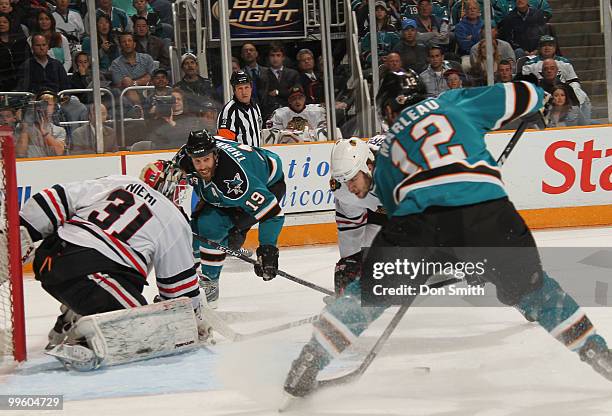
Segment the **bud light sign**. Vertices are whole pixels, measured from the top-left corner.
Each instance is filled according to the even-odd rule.
[[[267,38],[282,39],[300,39],[306,37],[305,7],[305,0],[228,0],[230,31],[231,39],[256,40]],[[210,1],[211,7],[208,14],[211,40],[220,40],[219,23],[219,1]]]

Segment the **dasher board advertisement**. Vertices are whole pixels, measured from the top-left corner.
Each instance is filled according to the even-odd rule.
[[[306,37],[306,0],[228,0],[230,31],[230,36],[232,40],[238,39],[242,40],[281,39],[302,39]],[[211,6],[207,13],[208,17],[209,37],[212,41],[220,40],[219,23],[219,1],[212,0],[208,2]]]

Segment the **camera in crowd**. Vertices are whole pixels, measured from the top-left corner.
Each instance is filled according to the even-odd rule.
[[[31,124],[37,122],[39,122],[43,120],[47,112],[48,103],[44,100],[39,100],[37,101],[29,101],[24,115],[23,122]]]
[[[153,101],[153,105],[155,108],[155,112],[157,116],[162,117],[171,117],[173,108],[176,101],[175,97],[171,95],[166,96],[154,96]]]

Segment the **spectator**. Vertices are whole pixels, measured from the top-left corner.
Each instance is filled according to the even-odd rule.
[[[273,44],[268,53],[268,59],[270,64],[268,78],[270,80],[267,99],[264,105],[265,109],[261,109],[265,120],[275,109],[288,106],[288,98],[292,87],[300,82],[300,75],[296,70],[283,66],[286,56],[284,48],[279,44]]]
[[[480,17],[480,7],[476,0],[470,0],[467,4],[465,16],[461,20],[455,27],[455,38],[458,45],[458,52],[462,57],[462,61],[464,56],[467,58],[470,54],[470,49],[480,41],[480,35],[483,24],[482,20]]]
[[[201,119],[194,115],[186,114],[184,110],[184,97],[183,93],[180,89],[176,88],[172,90],[172,97],[174,97],[175,101],[171,109],[162,108],[158,103],[155,108],[157,123],[152,123],[151,128],[153,132],[151,139],[157,149],[178,149],[185,143],[185,139],[191,131],[201,130],[203,124]]]
[[[578,100],[572,88],[564,84],[557,84],[552,90],[552,103],[549,115],[549,122],[548,127],[575,126],[587,125],[588,123],[578,106]]]
[[[532,72],[533,67],[523,67],[523,76],[528,76],[533,75],[540,81],[542,88],[550,92],[553,86],[559,83],[565,83],[572,88],[580,104],[580,108],[589,125],[591,121],[591,102],[588,96],[582,88],[578,78],[571,64],[550,58],[542,61],[542,72]]]
[[[267,124],[268,128],[272,128],[282,130],[287,130],[303,132],[306,128],[311,131],[320,128],[326,128],[325,110],[320,104],[310,104],[306,105],[306,99],[303,88],[299,84],[292,87],[288,99],[288,106],[276,109]],[[297,138],[294,134],[294,139],[289,141],[304,141]]]
[[[136,52],[134,38],[131,33],[121,33],[119,39],[121,51],[121,55],[112,62],[110,69],[112,76],[113,84],[122,89],[131,86],[141,86],[148,85],[151,79],[151,75],[155,69],[155,65],[151,56],[147,54]]]
[[[389,9],[385,1],[381,0],[377,0],[375,3],[375,11],[376,31],[378,32],[385,31],[390,32],[397,31],[396,22],[394,18],[388,13]]]
[[[0,0],[0,13],[7,15],[10,23],[11,32],[24,34],[21,24],[26,25],[26,16],[23,8],[13,7],[11,0]]]
[[[163,96],[170,96],[172,92],[172,88],[169,85],[169,81],[168,72],[164,69],[158,69],[153,72],[151,84],[156,88],[152,92],[148,91],[147,99],[144,103],[145,117],[149,117],[153,115],[155,111],[154,106],[155,101],[156,97]]]
[[[267,94],[269,81],[267,67],[260,66],[257,61],[259,54],[255,45],[251,43],[244,43],[241,49],[241,58],[244,64],[243,70],[248,73],[253,81],[253,101],[257,104],[262,105],[265,100]]]
[[[511,62],[507,60],[502,59],[499,63],[497,68],[496,77],[496,82],[512,82],[514,78],[514,74],[513,74]]]
[[[30,50],[25,37],[21,31],[15,32],[11,31],[11,22],[8,15],[0,12],[0,91],[12,91],[15,87],[17,83],[19,74],[18,69],[30,55]]]
[[[153,9],[159,16],[162,23],[166,24],[172,28],[173,23],[172,10],[172,3],[167,0],[149,0],[149,4]]]
[[[233,56],[231,60],[232,62],[232,73],[234,73],[241,70],[240,62],[238,58],[234,57]]]
[[[429,49],[429,64],[426,70],[420,74],[421,79],[425,85],[428,97],[436,97],[444,91],[448,90],[448,86],[443,76],[444,72],[451,68],[444,60],[444,53],[440,47],[434,46]]]
[[[20,135],[16,143],[16,153],[17,157],[41,157],[62,155],[64,153],[66,138],[66,132],[63,128],[53,124],[51,119],[57,103],[54,98],[48,98],[45,100],[38,101],[35,103],[43,103],[41,107],[37,105],[26,109]]]
[[[449,90],[450,89],[456,89],[461,88],[463,87],[462,80],[462,76],[461,72],[455,69],[450,69],[444,72],[444,77],[446,81]]]
[[[23,62],[18,72],[21,76],[16,89],[18,91],[28,91],[36,93],[45,90],[50,90],[56,92],[70,88],[70,82],[64,68],[60,62],[48,56],[48,43],[45,35],[35,34],[32,38],[32,50],[33,56]]]
[[[65,36],[64,36],[55,29],[55,21],[51,13],[45,10],[42,10],[37,13],[36,22],[34,28],[34,33],[42,34],[46,37],[49,47],[48,53],[50,57],[55,59],[62,63],[66,72],[70,71],[72,66],[72,59],[68,41]],[[28,41],[31,45],[31,36]]]
[[[419,0],[418,3],[417,30],[417,41],[424,43],[427,46],[439,46],[445,48],[449,45],[449,31],[448,22],[441,20],[432,14],[433,7],[431,1],[432,0]]]
[[[173,26],[162,22],[159,14],[155,11],[153,11],[147,0],[133,0],[133,6],[136,12],[132,17],[132,21],[137,16],[145,18],[149,27],[149,32],[158,37],[165,39],[172,39],[173,35]]]
[[[511,11],[501,24],[502,30],[500,34],[500,38],[509,42],[515,51],[517,59],[525,55],[535,55],[540,37],[544,34],[546,29],[544,15],[542,11],[529,6],[528,0],[517,0],[515,9]]]
[[[113,0],[97,0],[98,8],[96,12],[96,16],[102,13],[106,14],[109,18],[111,22],[111,28],[120,32],[133,32],[133,23],[128,17],[127,12],[120,8],[113,7]]]
[[[218,114],[218,108],[214,102],[210,101],[201,102],[198,112],[202,125],[202,128],[210,132],[215,132],[216,130]]]
[[[56,8],[52,15],[55,21],[56,29],[66,35],[67,38],[72,45],[74,43],[79,44],[85,33],[84,25],[80,14],[76,11],[69,9],[69,0],[56,0]],[[70,40],[71,36],[74,40]]]
[[[555,38],[549,35],[543,35],[539,41],[539,45],[538,54],[534,57],[526,61],[521,68],[521,73],[527,74],[541,72],[542,66],[542,62],[546,59],[554,59],[555,61],[570,65],[571,66],[570,60],[556,54],[557,49]]]
[[[136,51],[141,53],[145,53],[151,56],[154,60],[159,62],[159,67],[166,69],[170,69],[170,62],[168,49],[164,41],[160,38],[149,33],[149,27],[146,18],[139,16],[134,16],[133,19],[135,31]]]
[[[398,72],[403,71],[403,69],[400,55],[394,52],[390,52],[384,59],[384,63],[380,72],[380,80],[381,82],[386,73],[391,72]]]
[[[83,51],[76,53],[73,59],[73,69],[70,78],[71,88],[78,89],[84,89],[93,88],[91,64],[89,56],[86,52]],[[77,93],[76,95],[83,104],[88,104],[93,102],[93,98],[92,93]],[[105,88],[110,85],[110,81],[107,80],[102,72],[100,72],[100,79],[101,87]]]
[[[213,85],[210,79],[205,78],[199,75],[199,67],[196,56],[190,53],[186,53],[181,58],[181,68],[184,74],[183,78],[175,84],[175,87],[180,88],[183,92],[185,96],[185,105],[188,111],[195,111],[200,108],[202,103],[210,101],[216,103],[217,99]]]
[[[469,72],[472,78],[474,85],[478,85],[482,86],[487,84],[487,66],[486,43],[483,40],[476,45],[475,54],[470,56],[471,63]],[[498,42],[493,42],[493,73],[497,72],[498,63],[502,60],[499,50]]]
[[[298,68],[300,75],[300,82],[305,92],[307,104],[318,104],[324,102],[324,96],[323,75],[315,70],[315,61],[313,53],[308,49],[301,49],[297,54]]]
[[[515,72],[515,66],[516,60],[514,51],[509,43],[503,40],[497,38],[497,28],[492,26],[491,30],[492,42],[494,47],[494,51],[497,51],[500,60],[506,60],[511,63],[512,68],[512,72]],[[470,53],[470,67],[478,66],[482,64],[482,62],[486,62],[486,41],[483,27],[480,34],[480,40],[476,45],[472,46]]]
[[[401,56],[402,67],[406,69],[411,69],[418,73],[422,72],[427,67],[428,51],[427,47],[421,43],[417,43],[417,25],[416,20],[404,18],[402,21],[402,37],[399,43],[393,48],[393,52],[397,53]]]
[[[15,107],[12,106],[8,103],[3,103],[0,107],[0,127],[9,129],[14,138],[19,138],[20,130],[18,112]]]
[[[74,130],[72,137],[72,147],[71,154],[89,154],[97,152],[97,144],[95,126],[95,109],[94,105],[89,105],[88,111],[89,119],[89,123],[81,126]],[[103,135],[104,153],[115,152],[118,150],[116,136],[114,131],[110,126],[102,125]],[[103,123],[107,120],[107,110],[105,105],[101,103],[101,116]]]
[[[400,37],[396,27],[392,23],[388,14],[388,9],[385,2],[380,0],[375,2],[376,27],[378,56],[385,56],[392,51],[395,46],[399,43]],[[364,62],[371,63],[370,33],[368,31],[361,40],[361,57]]]
[[[99,14],[96,19],[99,60],[99,66],[101,71],[108,71],[113,61],[120,56],[119,47],[116,38],[111,31],[112,25],[109,17],[105,14]],[[90,55],[91,53],[91,40],[88,36],[83,39],[83,51]]]

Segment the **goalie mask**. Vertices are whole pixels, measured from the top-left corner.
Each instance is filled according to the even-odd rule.
[[[332,178],[342,183],[344,183],[354,178],[360,170],[367,175],[371,176],[369,168],[367,164],[368,161],[374,162],[374,154],[367,143],[354,137],[349,139],[341,139],[336,142],[332,150],[331,159],[331,174]]]
[[[161,160],[157,160],[146,165],[142,170],[139,178],[145,183],[162,194],[167,198],[177,205],[180,205],[184,196],[187,186],[187,182],[183,172],[179,168],[175,167],[173,161]]]

